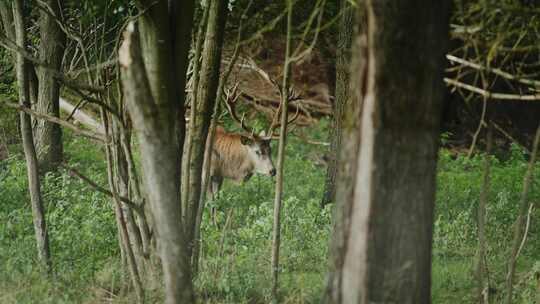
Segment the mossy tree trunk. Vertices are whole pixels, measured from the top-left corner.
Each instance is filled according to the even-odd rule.
[[[333,106],[333,116],[331,128],[329,132],[330,144],[330,159],[327,170],[325,185],[325,189],[321,203],[321,207],[334,201],[335,197],[336,183],[336,178],[338,170],[338,163],[339,155],[337,151],[341,150],[341,144],[343,136],[343,123],[346,106],[350,101],[350,90],[349,86],[350,70],[350,54],[355,21],[355,11],[349,1],[345,0],[341,0],[340,9],[342,14],[340,20],[338,40],[337,44],[336,65],[335,99]]]
[[[37,156],[33,140],[33,135],[30,116],[24,112],[20,112],[20,123],[23,146],[27,168],[28,181],[32,210],[32,214],[39,258],[47,272],[51,272],[52,266],[49,244],[48,233],[45,220],[45,213],[44,206],[41,194]],[[22,106],[29,108],[30,104],[29,84],[27,62],[22,53],[16,53],[16,69],[19,97],[19,101]],[[25,18],[23,14],[24,9],[22,0],[17,0],[13,2],[13,19],[15,27],[15,39],[18,46],[24,49],[27,44]]]
[[[40,37],[39,54],[39,58],[45,65],[36,68],[37,76],[37,82],[33,81],[37,86],[37,103],[34,108],[39,111],[59,118],[59,100],[60,84],[54,76],[54,73],[61,70],[63,56],[65,50],[66,36],[58,23],[61,22],[62,10],[62,1],[52,0],[43,1],[51,11],[40,10],[39,25]],[[34,130],[34,137],[38,158],[42,171],[47,171],[55,168],[62,160],[63,150],[61,129],[59,125],[43,120],[36,120]]]
[[[448,38],[448,21],[449,5],[448,1],[437,2],[417,0],[413,1],[368,1],[359,1],[359,9],[365,5],[367,22],[365,30],[359,33],[360,47],[356,48],[351,80],[354,87],[354,101],[359,107],[356,118],[361,123],[349,131],[360,145],[358,152],[351,160],[354,172],[338,190],[337,198],[345,200],[338,203],[338,207],[349,212],[338,211],[342,216],[340,225],[347,224],[339,236],[343,241],[340,250],[332,250],[333,254],[338,254],[341,261],[335,274],[333,289],[327,303],[431,303],[431,252],[440,112],[444,90],[442,79],[445,46]],[[345,121],[344,128],[349,130],[349,124]]]
[[[191,109],[196,111],[192,117],[194,121],[190,121],[190,128],[189,132],[190,140],[191,157],[189,161],[189,186],[188,200],[183,202],[185,211],[184,220],[186,234],[190,243],[189,250],[191,255],[193,245],[196,220],[201,191],[202,177],[202,170],[207,138],[211,119],[216,99],[219,80],[224,31],[228,12],[228,1],[224,0],[214,0],[209,3],[208,21],[202,53],[202,62],[200,67],[197,94],[196,99],[192,101],[197,105]]]

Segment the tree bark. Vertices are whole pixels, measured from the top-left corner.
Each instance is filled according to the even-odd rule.
[[[343,135],[343,123],[346,105],[350,102],[349,84],[351,55],[350,53],[355,22],[354,20],[355,13],[349,1],[345,0],[341,0],[340,7],[342,15],[340,19],[338,42],[337,48],[336,65],[335,99],[333,106],[332,126],[329,132],[330,144],[330,159],[327,170],[325,185],[325,189],[321,203],[322,206],[333,202],[335,198],[336,184],[336,178],[338,170],[338,163],[339,155],[337,151],[341,151],[341,146]]]
[[[194,303],[194,297],[190,269],[190,264],[183,227],[180,200],[180,157],[183,138],[182,129],[177,133],[177,119],[184,120],[178,113],[183,113],[185,78],[190,42],[191,24],[193,17],[194,1],[183,1],[170,7],[166,1],[155,2],[139,1],[139,10],[146,12],[139,19],[140,36],[132,22],[125,33],[122,46],[119,52],[125,100],[139,140],[144,184],[153,215],[155,230],[164,275],[166,303]]]
[[[37,67],[37,103],[34,108],[39,112],[59,117],[59,100],[60,84],[54,76],[54,73],[61,70],[62,60],[65,48],[66,36],[58,24],[62,15],[61,1],[55,0],[44,0],[45,4],[50,8],[50,12],[41,9],[39,22],[40,33],[39,59],[47,65],[47,67]],[[62,140],[62,135],[60,126],[43,120],[37,120],[34,130],[36,148],[40,165],[43,171],[54,170],[62,160],[63,149]]]
[[[20,123],[22,140],[27,167],[28,181],[30,195],[32,208],[32,213],[38,252],[38,258],[48,273],[52,272],[52,265],[49,244],[48,233],[45,220],[45,212],[41,194],[37,158],[32,135],[31,119],[29,115],[20,111]],[[22,54],[16,53],[16,70],[19,92],[19,101],[22,106],[29,107],[30,103],[27,62]],[[21,48],[26,48],[26,42],[25,22],[23,14],[23,0],[17,0],[13,2],[13,17],[15,28],[16,43]]]
[[[431,303],[431,251],[440,112],[444,90],[442,79],[444,54],[448,33],[448,1],[379,1],[367,0],[365,4],[367,19],[365,34],[359,33],[359,39],[366,38],[367,48],[354,55],[362,57],[354,65],[352,82],[355,88],[355,102],[361,105],[361,124],[358,133],[360,148],[355,161],[356,171],[351,181],[352,191],[344,194],[347,199],[339,208],[351,210],[348,214],[338,211],[348,218],[343,221],[348,223],[342,251],[343,262],[338,272],[340,284],[335,303]],[[359,8],[364,4],[359,0]]]
[[[333,223],[333,233],[330,244],[330,263],[326,289],[323,299],[323,303],[342,303],[342,297],[341,293],[344,261],[348,237],[350,232],[350,215],[353,203],[353,195],[356,182],[357,162],[360,145],[360,128],[362,101],[362,96],[357,96],[360,90],[350,90],[351,95],[349,102],[345,103],[342,120],[342,145],[337,156],[339,160],[336,164],[335,205]],[[361,26],[358,21],[355,26],[355,30],[358,35],[354,40],[355,53],[352,57],[350,66],[357,71],[364,71],[366,62],[364,58],[367,50],[365,33],[361,32]],[[350,73],[350,83],[361,83],[364,76],[361,72]],[[357,20],[361,20],[364,7],[360,7],[355,13]]]
[[[190,123],[191,128],[189,133],[190,139],[191,158],[189,161],[189,185],[188,202],[183,202],[185,211],[184,218],[185,229],[189,245],[189,253],[191,256],[192,251],[197,213],[201,191],[203,159],[212,114],[216,100],[220,69],[224,31],[228,10],[228,1],[220,0],[215,0],[210,2],[208,17],[208,22],[202,57],[201,67],[197,92],[196,103],[194,121]]]

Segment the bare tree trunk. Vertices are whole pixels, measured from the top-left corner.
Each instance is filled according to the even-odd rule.
[[[520,207],[518,216],[514,225],[514,233],[512,243],[512,249],[508,264],[508,271],[506,281],[506,297],[505,304],[512,304],[513,294],[513,287],[516,263],[517,261],[521,238],[523,234],[524,224],[528,207],[528,194],[531,183],[533,179],[534,169],[540,141],[540,125],[536,132],[531,156],[527,170],[524,179],[520,202]]]
[[[491,160],[490,162],[493,138],[493,128],[490,120],[488,128],[487,139],[486,158],[484,162],[483,183],[480,195],[479,204],[477,212],[478,238],[478,251],[476,265],[476,275],[478,284],[476,292],[477,303],[483,303],[483,295],[485,291],[489,294],[489,281],[487,281],[487,274],[486,239],[486,215],[489,193],[490,171]]]
[[[288,117],[289,90],[291,62],[292,24],[293,8],[294,4],[292,0],[287,0],[287,28],[286,45],[281,93],[281,103],[280,130],[278,148],[274,205],[274,212],[273,233],[272,246],[271,265],[272,281],[271,298],[274,303],[278,302],[279,255],[280,243],[280,231],[281,225],[280,221],[281,213],[281,207],[283,195],[283,179],[284,169],[285,151]]]
[[[66,36],[60,27],[58,23],[61,19],[62,13],[61,1],[55,0],[45,0],[44,2],[51,11],[40,10],[40,36],[39,59],[47,65],[47,67],[37,67],[37,83],[38,90],[36,110],[59,118],[59,100],[60,84],[53,75],[55,71],[59,71],[61,68],[63,55],[65,50]],[[45,171],[55,169],[58,164],[62,161],[63,150],[61,129],[59,125],[43,120],[36,120],[37,124],[34,129],[35,141],[40,167]]]
[[[135,245],[132,245],[132,239],[137,237],[135,235],[130,229],[126,214],[119,197],[122,196],[126,197],[127,187],[120,182],[120,190],[117,186],[117,182],[122,179],[120,168],[121,164],[116,162],[114,155],[118,146],[118,142],[115,142],[114,134],[109,134],[111,129],[108,122],[107,115],[102,108],[101,113],[104,129],[107,135],[112,135],[114,144],[106,146],[107,170],[108,180],[109,186],[113,195],[113,199],[115,206],[115,211],[120,234],[118,236],[121,242],[121,249],[123,249],[128,266],[134,289],[136,293],[138,303],[144,303],[144,292],[140,277],[139,265],[136,259],[137,259],[136,252],[141,257],[140,248]],[[116,163],[116,171],[114,164]],[[120,194],[118,190],[122,191]]]
[[[350,52],[355,22],[354,20],[355,12],[350,2],[346,0],[341,0],[340,8],[342,15],[340,19],[338,43],[337,47],[336,66],[335,98],[333,106],[333,111],[332,126],[329,133],[330,143],[330,159],[327,170],[325,185],[325,189],[321,203],[321,207],[334,201],[336,188],[336,178],[338,171],[338,161],[339,157],[338,153],[341,149],[341,144],[343,136],[343,123],[346,105],[350,102],[349,84],[351,56]]]
[[[48,273],[52,272],[52,265],[49,246],[48,234],[45,219],[45,212],[41,194],[37,158],[32,135],[31,119],[29,115],[21,112],[20,117],[21,134],[26,161],[30,196],[31,200],[33,219],[39,259]],[[21,53],[16,53],[16,68],[19,93],[19,99],[22,106],[29,107],[29,88],[27,64],[26,60]],[[17,0],[13,2],[13,12],[15,28],[16,43],[21,48],[26,48],[26,42],[25,22],[23,14],[23,0]]]
[[[166,303],[194,303],[194,297],[186,238],[183,227],[180,200],[180,187],[181,147],[183,143],[183,129],[177,129],[178,119],[184,120],[179,114],[183,113],[185,78],[194,6],[194,1],[184,1],[170,7],[164,2],[139,1],[139,9],[146,12],[139,20],[140,36],[133,22],[127,28],[119,55],[126,104],[138,136],[145,189],[152,210],[160,257],[164,275]]]
[[[331,303],[431,303],[431,250],[440,111],[443,92],[442,77],[444,48],[448,33],[448,2],[414,1],[367,1],[366,3],[367,25],[365,34],[359,34],[359,40],[365,39],[368,48],[360,48],[354,67],[352,79],[355,89],[355,102],[361,105],[361,128],[357,135],[360,139],[360,149],[354,164],[356,172],[352,179],[352,191],[343,195],[349,199],[338,207],[350,210],[349,215],[338,210],[337,214],[346,215],[345,241],[342,245],[343,261],[336,273],[341,278],[335,278],[329,283],[338,282],[338,291],[332,291]],[[364,1],[359,1],[360,8]]]
[[[191,110],[195,109],[194,121],[189,121],[192,128],[189,133],[190,139],[191,158],[188,163],[189,165],[189,186],[188,201],[183,202],[185,211],[184,218],[184,227],[189,243],[189,251],[190,257],[192,252],[197,214],[201,192],[202,170],[207,137],[212,114],[216,100],[219,77],[224,31],[228,10],[228,1],[216,0],[209,2],[208,23],[202,56],[202,60],[197,92],[198,92],[195,102],[198,104]]]

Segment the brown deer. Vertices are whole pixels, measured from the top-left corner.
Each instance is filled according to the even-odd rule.
[[[210,167],[210,180],[207,191],[209,196],[213,199],[217,194],[225,178],[231,179],[238,184],[249,180],[254,173],[275,177],[276,170],[272,161],[270,142],[279,135],[274,134],[274,130],[279,127],[278,119],[279,109],[276,114],[268,131],[257,135],[252,128],[245,126],[244,117],[240,119],[235,110],[236,102],[242,93],[236,93],[237,85],[226,95],[225,104],[229,113],[235,122],[237,122],[241,128],[246,133],[229,133],[217,126],[213,144]],[[298,110],[294,117],[288,122],[289,124],[298,118]]]

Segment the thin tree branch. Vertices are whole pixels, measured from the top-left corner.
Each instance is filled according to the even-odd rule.
[[[120,201],[124,203],[129,207],[137,212],[137,213],[142,214],[142,209],[140,205],[132,201],[128,198],[121,196],[118,194],[114,194],[109,190],[99,185],[88,177],[84,175],[80,172],[74,168],[68,167],[66,164],[60,165],[67,171],[70,176],[78,178],[99,192],[104,194],[112,198],[116,195]]]
[[[449,54],[445,56],[449,61],[457,63],[477,70],[490,72],[497,75],[510,80],[514,80],[527,85],[531,85],[536,87],[540,87],[540,81],[533,80],[520,77],[516,75],[511,74],[500,69],[495,68],[491,68],[472,62],[466,60]]]
[[[471,85],[452,79],[448,78],[444,78],[444,82],[455,87],[462,88],[488,98],[491,99],[505,100],[526,101],[540,101],[540,94],[528,95],[523,95],[500,93],[494,93]]]
[[[102,92],[106,89],[104,87],[81,83],[78,81],[70,78],[61,72],[51,67],[47,64],[34,56],[29,52],[24,49],[19,47],[11,40],[2,33],[0,33],[0,46],[1,46],[8,50],[16,52],[24,56],[25,59],[39,66],[47,69],[52,71],[55,78],[60,81],[65,85],[71,88],[75,89],[79,89],[87,91],[97,93]]]

